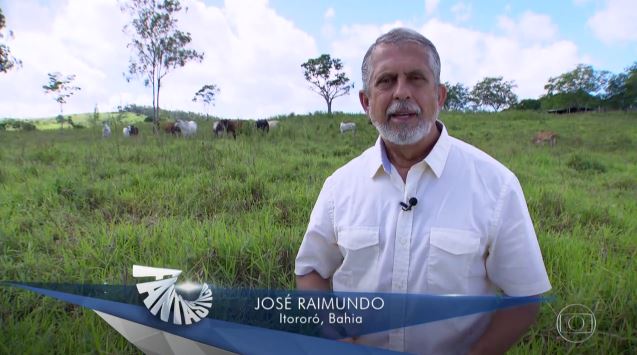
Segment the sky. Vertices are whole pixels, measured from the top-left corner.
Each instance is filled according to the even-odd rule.
[[[385,1],[363,0],[181,0],[188,11],[179,15],[178,27],[193,36],[190,47],[205,54],[203,62],[193,62],[172,71],[164,78],[160,99],[161,108],[208,113],[217,117],[255,119],[291,113],[301,114],[327,110],[324,99],[312,91],[303,76],[302,63],[326,53],[343,61],[345,73],[356,85],[349,95],[334,99],[333,111],[362,112],[357,91],[362,87],[360,69],[363,55],[377,37],[395,27],[409,27],[428,37],[437,46],[442,62],[441,80],[471,87],[485,76],[501,76],[516,83],[515,92],[520,99],[540,97],[548,79],[573,69],[580,63],[593,65],[597,69],[619,73],[637,60],[637,0],[484,0],[407,0]],[[119,105],[134,104],[152,106],[152,92],[139,77],[127,83],[125,75],[132,52],[127,46],[131,39],[122,29],[130,19],[121,11],[117,0],[0,0],[7,22],[2,41],[10,47],[12,54],[23,62],[22,68],[0,75],[0,117],[25,118],[51,117],[59,114],[59,105],[42,88],[48,81],[47,73],[76,74],[75,84],[82,88],[64,104],[64,114],[92,112],[97,105],[99,112],[115,111]],[[216,84],[221,88],[213,106],[207,107],[192,101],[195,93],[205,84]]]

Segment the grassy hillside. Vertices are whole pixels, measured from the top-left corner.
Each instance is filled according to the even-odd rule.
[[[99,114],[99,121],[97,125],[101,127],[101,121],[117,122],[119,121],[123,122],[132,123],[143,122],[145,117],[133,113],[125,112],[121,116],[117,113],[108,112]],[[72,129],[72,126],[66,123],[62,126],[56,121],[55,117],[50,117],[46,118],[40,118],[28,120],[36,126],[37,130],[68,129]],[[65,115],[65,118],[71,118],[75,124],[78,124],[91,129],[94,125],[91,121],[93,114],[91,113],[83,113],[81,114],[77,114]]]
[[[0,280],[128,284],[135,283],[130,274],[133,263],[182,269],[186,278],[232,287],[294,288],[293,265],[311,210],[325,177],[374,143],[376,132],[363,116],[309,117],[288,118],[266,136],[249,129],[236,140],[213,138],[210,123],[200,122],[200,135],[189,140],[153,136],[150,124],[140,123],[140,137],[125,139],[119,133],[102,140],[100,128],[0,133]],[[520,179],[535,224],[556,301],[543,306],[539,322],[511,353],[634,353],[637,349],[637,262],[637,115],[616,113],[561,116],[514,112],[497,114],[442,114],[450,134],[479,147],[511,168]],[[0,353],[136,353],[135,349],[91,311],[19,290],[0,288]],[[555,327],[557,312],[573,302],[588,305],[597,316],[597,333],[583,344],[572,344],[560,339]],[[555,147],[532,145],[531,140],[535,132],[549,129],[561,134]],[[357,121],[359,130],[354,134],[338,134],[340,120]]]

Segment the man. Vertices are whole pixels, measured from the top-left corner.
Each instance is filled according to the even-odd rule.
[[[500,292],[512,296],[529,296],[544,293],[551,288],[520,185],[513,173],[489,156],[476,148],[449,136],[444,125],[437,119],[446,97],[446,88],[440,84],[440,59],[433,44],[417,32],[399,27],[379,37],[366,53],[362,67],[363,89],[359,94],[361,104],[380,135],[375,145],[337,171],[327,179],[318,198],[296,260],[295,272],[299,289],[328,290],[345,291],[439,294],[492,295]],[[415,353],[438,354],[456,353],[493,354],[503,353],[520,339],[535,320],[539,306],[535,304],[486,314],[473,315],[360,337],[355,342]]]

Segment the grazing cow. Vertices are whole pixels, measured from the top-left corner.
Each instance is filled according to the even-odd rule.
[[[137,136],[139,133],[139,132],[138,128],[133,125],[129,125],[123,128],[123,133],[125,137],[133,136]]]
[[[107,122],[103,122],[103,129],[102,133],[104,138],[107,138],[111,136],[111,129]]]
[[[558,136],[558,134],[554,132],[550,131],[541,131],[536,134],[533,140],[534,145],[535,144],[543,144],[547,142],[548,142],[550,146],[554,146],[556,144],[556,140]]]
[[[183,137],[188,137],[193,135],[196,134],[197,129],[197,125],[195,121],[188,121],[178,120],[175,124],[176,127],[179,128]]]
[[[178,135],[181,133],[181,129],[173,122],[168,122],[168,123],[164,125],[164,129],[165,133],[173,135]]]
[[[238,124],[236,121],[232,121],[227,119],[223,119],[219,121],[218,121],[213,124],[213,131],[217,137],[220,133],[225,131],[226,134],[232,133],[234,139],[236,139],[236,133]]]
[[[268,131],[269,133],[269,123],[268,121],[264,119],[261,119],[256,121],[256,127],[257,129],[267,133]]]
[[[356,130],[356,124],[353,122],[341,122],[340,125],[340,132],[343,133],[349,131],[355,132]]]
[[[279,123],[279,121],[275,120],[271,120],[267,121],[270,129],[271,127],[272,129],[276,127]]]

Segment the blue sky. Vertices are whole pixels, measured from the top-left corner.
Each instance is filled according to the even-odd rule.
[[[410,27],[430,38],[438,48],[442,61],[442,81],[462,83],[470,87],[485,76],[502,76],[517,83],[516,92],[520,98],[535,98],[543,94],[543,86],[549,78],[570,70],[580,63],[591,64],[597,69],[619,72],[637,60],[637,0],[490,1],[446,0],[349,1],[301,0],[181,0],[190,10],[180,16],[180,27],[192,34],[194,48],[207,54],[202,63],[193,63],[172,72],[166,77],[161,99],[164,108],[198,111],[225,117],[258,118],[293,112],[302,113],[325,110],[324,100],[309,89],[303,78],[300,64],[309,58],[328,53],[343,60],[347,74],[357,85],[351,95],[334,100],[334,110],[361,113],[357,92],[360,87],[360,62],[365,51],[377,36],[396,26]],[[0,117],[34,117],[53,116],[58,113],[58,105],[41,91],[49,71],[77,75],[76,83],[83,88],[65,105],[65,113],[91,112],[96,104],[101,112],[113,110],[120,104],[151,104],[151,93],[139,79],[128,84],[123,76],[130,54],[126,46],[128,39],[121,29],[128,19],[120,11],[116,0],[0,0],[0,4],[7,18],[7,27],[14,31],[15,37],[2,39],[24,63],[22,68],[0,76]],[[221,90],[214,107],[206,108],[190,100],[201,86],[211,83],[219,85]]]

